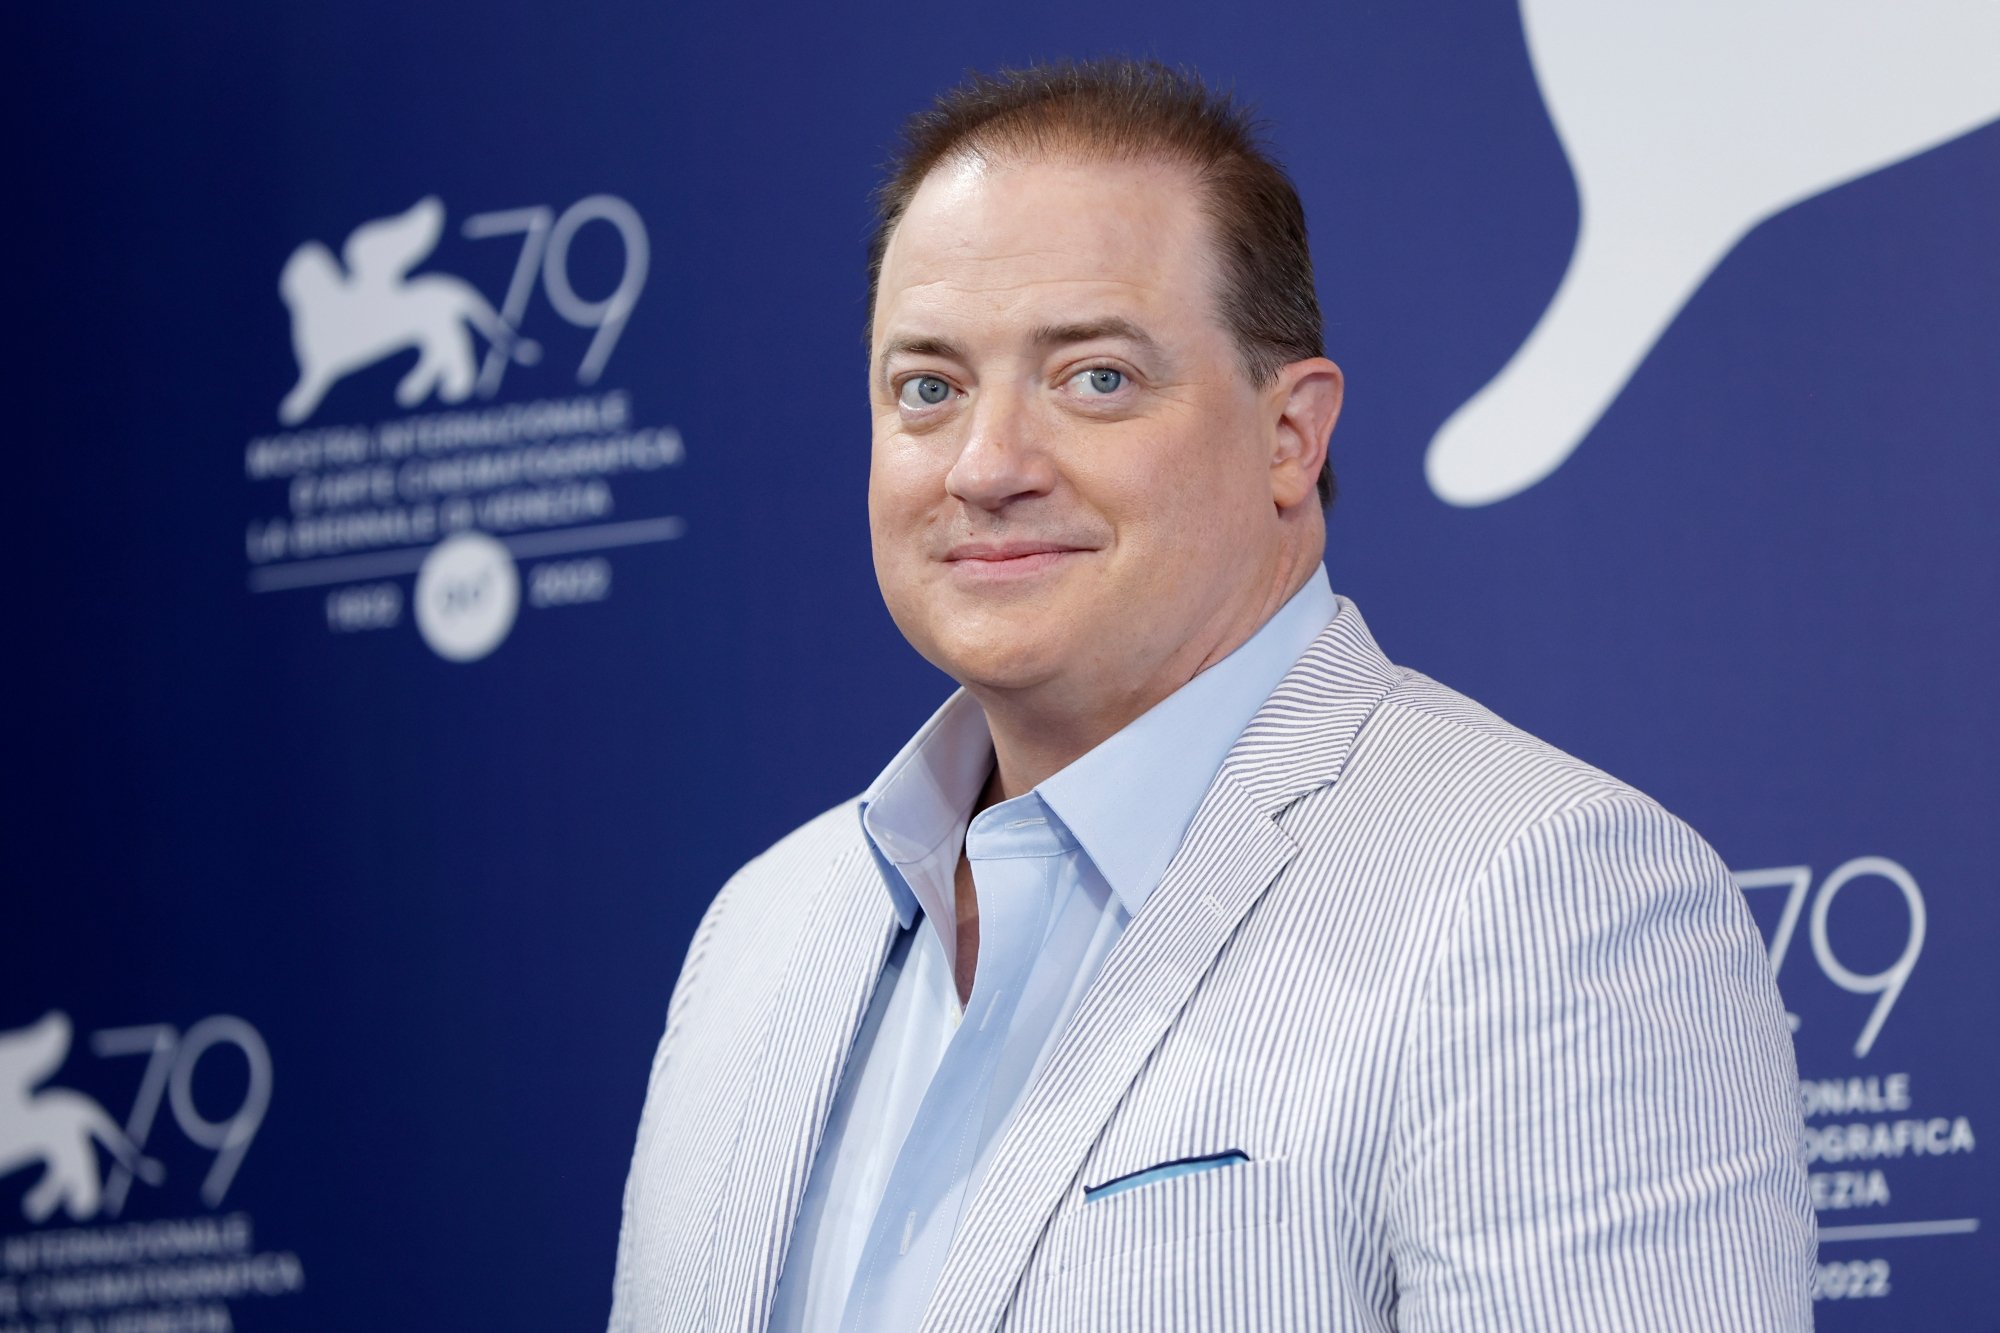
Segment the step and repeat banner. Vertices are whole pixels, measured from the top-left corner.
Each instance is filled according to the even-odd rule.
[[[949,688],[901,642],[875,594],[867,546],[863,249],[870,188],[901,118],[967,69],[1120,51],[1191,64],[1260,105],[1310,211],[1331,353],[1349,375],[1328,566],[1391,653],[1662,799],[1735,867],[1793,1018],[1820,1250],[1818,1325],[1837,1330],[2000,1328],[2000,1079],[1992,1028],[2000,1013],[2000,628],[2000,9],[1976,2],[1392,5],[1019,4],[998,8],[313,4],[44,10],[15,17],[11,450],[5,917],[0,929],[0,1332],[69,1333],[317,1328],[592,1328],[606,1317],[622,1184],[653,1047],[694,922],[725,875],[788,829],[862,787]]]

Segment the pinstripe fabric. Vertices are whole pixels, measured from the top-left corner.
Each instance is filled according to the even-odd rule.
[[[1797,1145],[1796,1079],[1789,1038],[1758,935],[1726,870],[1696,836],[1646,798],[1381,656],[1351,602],[1342,608],[1232,749],[1165,877],[1108,958],[1024,1100],[961,1224],[925,1318],[925,1330],[1786,1330],[1809,1328],[1813,1222]],[[613,1330],[761,1329],[831,1094],[897,921],[866,866],[851,804],[797,831],[730,880],[703,918],[671,1001],[628,1183],[612,1314]],[[1249,1160],[1083,1199],[1085,1189],[1153,1165],[1237,1150]]]

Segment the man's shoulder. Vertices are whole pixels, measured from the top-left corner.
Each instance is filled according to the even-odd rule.
[[[763,851],[752,857],[732,876],[731,883],[745,879],[786,880],[824,866],[844,856],[866,850],[858,810],[862,798],[857,794],[827,809],[788,832]]]
[[[1433,803],[1453,807],[1473,818],[1494,816],[1504,808],[1512,825],[1537,822],[1579,806],[1614,800],[1666,815],[1652,798],[1625,781],[1509,721],[1481,703],[1417,671],[1399,667],[1397,681],[1386,693],[1358,739],[1357,758],[1407,779],[1419,776]]]
[[[1301,739],[1332,743],[1330,756],[1340,787],[1375,778],[1398,789],[1402,812],[1421,819],[1423,810],[1442,817],[1455,805],[1476,818],[1488,819],[1502,806],[1528,820],[1565,805],[1619,797],[1651,805],[1650,799],[1623,781],[1509,721],[1475,699],[1389,657],[1375,641],[1355,604],[1343,597],[1340,610],[1267,707],[1271,753],[1282,753]]]
[[[783,950],[806,918],[799,906],[827,876],[854,856],[866,854],[855,797],[836,805],[794,829],[740,867],[713,895],[702,915],[686,957],[669,1017],[683,1004],[682,996],[696,970],[730,979],[759,970],[775,949]]]
[[[796,827],[740,866],[717,891],[707,913],[711,917],[727,913],[737,919],[764,918],[771,909],[790,915],[806,885],[819,881],[848,859],[868,855],[858,811],[861,798],[858,794],[833,806]]]
[[[1478,752],[1510,756],[1529,763],[1566,769],[1621,790],[1631,790],[1621,780],[1503,717],[1475,699],[1416,670],[1403,667],[1398,682],[1383,699],[1383,708],[1426,719],[1454,737],[1459,747]]]

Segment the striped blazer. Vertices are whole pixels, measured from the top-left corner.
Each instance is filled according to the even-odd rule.
[[[1350,601],[1346,602],[1231,749],[1162,882],[1115,946],[1022,1101],[958,1230],[921,1328],[927,1332],[1083,1333],[1088,1330],[1789,1330],[1810,1328],[1814,1224],[1800,1155],[1796,1074],[1788,1031],[1759,935],[1727,870],[1695,834],[1647,798],[1382,655]],[[617,1333],[763,1329],[825,1119],[897,923],[850,801],[797,830],[730,879],[702,918],[669,1003],[625,1194],[610,1327]],[[1200,1166],[1099,1190],[1156,1165],[1203,1158]]]

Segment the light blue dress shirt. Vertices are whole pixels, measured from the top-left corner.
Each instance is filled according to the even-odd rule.
[[[1008,1121],[1109,951],[1165,873],[1224,757],[1258,708],[1337,610],[1323,567],[1249,641],[1113,736],[1032,790],[967,819],[992,768],[992,745],[984,713],[968,693],[956,692],[895,758],[862,798],[861,819],[903,928],[892,947],[847,1064],[796,1220],[769,1327],[789,1333],[893,1333],[918,1327],[966,1203],[972,1198]],[[979,942],[973,990],[962,1012],[953,980],[956,938],[954,874],[962,845],[970,862],[979,906]]]

